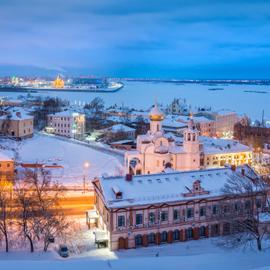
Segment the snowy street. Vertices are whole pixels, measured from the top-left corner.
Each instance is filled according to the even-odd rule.
[[[81,248],[84,243],[88,240],[88,246],[84,248],[89,250],[79,254],[73,255],[66,259],[61,258],[55,251],[44,253],[12,252],[6,256],[5,252],[0,254],[0,268],[4,269],[8,267],[9,270],[17,269],[19,264],[21,269],[53,269],[57,269],[61,268],[70,269],[97,269],[101,270],[114,269],[118,270],[125,269],[168,269],[172,270],[185,269],[221,269],[270,269],[269,264],[269,248],[260,253],[253,250],[225,250],[218,248],[215,244],[216,239],[211,239],[174,244],[169,244],[158,246],[128,250],[119,252],[111,252],[107,249],[96,249],[90,242],[94,240],[89,231],[88,236],[90,240],[81,237],[77,238],[77,242],[80,243]]]

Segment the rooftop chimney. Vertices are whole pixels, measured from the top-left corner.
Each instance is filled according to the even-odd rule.
[[[21,118],[21,113],[20,112],[16,112],[16,116],[19,118]]]
[[[232,165],[231,168],[232,171],[236,171],[236,166],[234,165]]]

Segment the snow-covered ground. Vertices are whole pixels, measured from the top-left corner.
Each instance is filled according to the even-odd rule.
[[[165,105],[170,103],[175,98],[185,98],[188,104],[195,106],[210,106],[214,109],[230,109],[242,114],[246,113],[253,119],[261,119],[263,108],[265,111],[265,118],[270,120],[270,109],[269,105],[270,99],[270,85],[243,85],[231,84],[212,86],[201,84],[185,84],[163,83],[141,82],[125,82],[125,86],[119,91],[115,93],[87,93],[49,92],[44,91],[33,95],[53,96],[57,96],[70,101],[71,103],[82,104],[91,101],[94,97],[99,96],[104,99],[107,106],[114,104],[132,106],[138,109],[148,109],[155,101],[155,99]],[[13,98],[15,98],[22,93],[1,92],[0,96],[7,96]],[[224,90],[214,91],[209,91],[208,89],[213,87],[224,88]]]
[[[57,247],[62,240],[56,239],[56,243],[49,247],[49,251],[46,253],[39,251],[32,253],[25,251],[17,251],[13,248],[10,253],[0,252],[0,269],[17,270],[18,268],[23,270],[40,269],[38,270],[71,269],[78,269],[82,270],[87,269],[109,270],[110,269],[121,270],[156,269],[154,270],[203,269],[236,270],[261,269],[270,269],[270,263],[269,259],[270,245],[269,240],[263,243],[264,250],[260,252],[256,251],[255,246],[244,249],[226,249],[216,245],[221,242],[221,238],[214,238],[175,243],[171,244],[163,244],[159,246],[154,245],[146,248],[141,248],[117,251],[113,252],[106,248],[96,248],[94,241],[94,230],[88,230],[86,226],[84,218],[76,218],[70,228],[70,235],[65,238],[65,242],[68,246],[70,251],[70,256],[65,259],[60,257],[57,252]]]
[[[0,144],[7,149],[9,154],[12,153],[12,149],[18,152],[19,160],[24,163],[42,163],[51,164],[55,163],[63,166],[63,169],[53,169],[55,177],[59,177],[59,181],[65,184],[75,185],[76,183],[81,185],[84,176],[92,180],[95,176],[99,176],[103,174],[114,175],[119,175],[122,169],[123,164],[115,157],[102,152],[103,151],[97,151],[85,146],[72,143],[71,142],[58,140],[53,137],[35,134],[33,138],[27,139],[20,142],[9,140],[1,139]],[[88,168],[83,165],[86,163],[90,164]]]
[[[114,269],[119,270],[126,269],[130,270],[145,269],[153,269],[158,270],[165,269],[169,270],[188,269],[217,269],[221,270],[226,269],[236,269],[240,270],[255,269],[270,269],[269,250],[259,252],[248,250],[225,250],[217,247],[212,239],[203,240],[149,247],[116,252],[111,252],[106,249],[94,249],[79,255],[72,256],[67,259],[62,259],[54,252],[42,253],[12,252],[9,254],[0,253],[0,269],[7,269],[11,270],[16,269],[26,270],[35,269],[48,269],[52,270],[57,269],[94,269],[103,270]]]

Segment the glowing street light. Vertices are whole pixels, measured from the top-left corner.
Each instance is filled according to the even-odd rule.
[[[90,167],[90,163],[87,161],[85,161],[83,167],[84,165],[85,170],[86,169]]]
[[[90,163],[87,161],[85,161],[83,165],[84,170],[85,169],[83,177],[83,188],[85,194],[86,186],[86,170],[90,167]]]

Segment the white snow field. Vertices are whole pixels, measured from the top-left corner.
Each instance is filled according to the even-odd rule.
[[[195,269],[220,270],[235,269],[240,270],[257,269],[270,269],[269,253],[269,249],[261,252],[257,252],[253,250],[225,250],[215,246],[214,241],[210,239],[194,241],[184,243],[170,244],[145,248],[141,248],[124,251],[115,252],[111,252],[106,249],[96,249],[77,256],[72,256],[66,259],[60,258],[55,251],[51,251],[45,254],[37,252],[33,254],[26,252],[10,252],[8,255],[2,252],[0,254],[0,269],[17,270],[29,270],[33,269],[44,270],[51,269],[49,270],[62,269],[73,270],[78,269],[107,270],[111,269],[120,270],[142,270],[146,269],[163,270]]]
[[[265,118],[270,120],[270,109],[269,105],[270,99],[270,85],[248,85],[226,84],[221,84],[214,86],[202,84],[193,84],[189,83],[183,84],[170,83],[134,82],[124,82],[125,86],[120,91],[113,93],[86,93],[50,92],[45,91],[32,94],[34,95],[51,96],[63,98],[77,104],[83,104],[92,100],[94,97],[99,96],[104,99],[107,106],[114,104],[132,106],[138,109],[148,109],[156,100],[165,105],[170,103],[175,98],[185,98],[188,104],[195,106],[210,106],[214,109],[230,109],[242,114],[246,113],[253,119],[261,119],[262,115],[262,110],[265,110]],[[22,93],[2,92],[1,91],[0,96],[6,96],[14,99]],[[225,90],[209,91],[208,88],[222,88]]]
[[[90,148],[82,145],[75,144],[71,142],[58,140],[52,136],[48,136],[35,134],[33,138],[27,139],[20,142],[9,140],[0,140],[1,146],[6,148],[9,154],[13,148],[17,150],[19,155],[19,161],[26,163],[41,163],[62,165],[64,169],[52,169],[52,173],[55,177],[59,177],[60,182],[66,185],[73,185],[82,184],[82,180],[84,176],[90,179],[103,174],[114,175],[119,175],[123,165],[120,160],[113,156]],[[86,163],[90,164],[88,168],[83,165]]]

